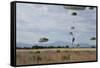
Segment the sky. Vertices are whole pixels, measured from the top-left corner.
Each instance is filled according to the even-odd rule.
[[[16,8],[17,6],[16,17],[16,23],[17,31],[16,29],[17,35],[17,43],[21,42],[24,43],[29,44],[40,43],[38,42],[40,38],[45,37],[49,39],[49,41],[45,43],[52,43],[58,41],[69,42],[70,44],[72,40],[72,36],[68,33],[72,31],[74,32],[75,42],[77,44],[89,44],[93,45],[97,43],[95,41],[91,41],[90,38],[92,37],[96,37],[96,8],[95,8],[92,10],[88,9],[90,8],[88,7],[87,6],[85,10],[75,10],[65,9],[64,6],[60,5],[51,5],[35,4],[19,3],[17,3]],[[77,12],[77,16],[72,16],[71,13],[73,12]],[[75,26],[75,30],[71,30],[72,25],[73,26]]]

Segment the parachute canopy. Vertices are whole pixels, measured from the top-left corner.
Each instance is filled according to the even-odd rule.
[[[65,9],[74,10],[85,10],[86,7],[84,6],[64,6]]]
[[[44,38],[40,38],[39,42],[47,42],[48,40],[48,38],[42,37]]]
[[[78,14],[75,12],[73,12],[72,15],[75,16]]]
[[[93,7],[89,7],[90,10],[93,10],[95,8]]]
[[[96,37],[92,37],[92,38],[89,39],[91,40],[96,40]]]

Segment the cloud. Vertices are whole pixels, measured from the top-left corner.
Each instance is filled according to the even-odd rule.
[[[87,9],[83,11],[76,11],[78,15],[76,16],[72,16],[71,13],[73,11],[65,10],[63,6],[53,5],[45,5],[37,4],[39,5],[35,4],[27,4],[17,3],[17,40],[18,42],[21,41],[29,43],[37,42],[37,41],[39,38],[44,36],[49,38],[51,39],[50,42],[53,42],[57,40],[65,41],[70,42],[71,38],[71,35],[70,37],[69,33],[71,30],[71,26],[75,26],[75,33],[77,40],[78,41],[82,43],[89,43],[87,42],[88,38],[89,38],[93,36],[96,36],[96,10],[91,10]]]

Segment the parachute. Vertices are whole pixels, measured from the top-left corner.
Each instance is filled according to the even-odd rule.
[[[84,6],[64,6],[65,9],[74,10],[85,10],[86,7]]]
[[[40,38],[39,42],[47,42],[48,40],[48,38]]]

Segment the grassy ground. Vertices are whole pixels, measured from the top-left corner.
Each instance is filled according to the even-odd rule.
[[[51,49],[17,49],[16,52],[16,59],[17,63],[15,64],[20,65],[36,64],[41,64],[56,63],[68,62],[72,62],[87,61],[92,61],[96,60],[96,49],[94,48],[55,48]]]

